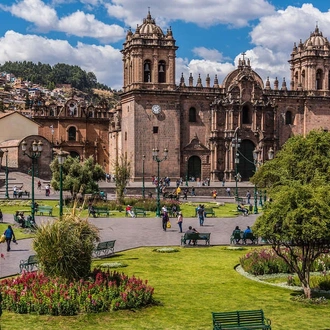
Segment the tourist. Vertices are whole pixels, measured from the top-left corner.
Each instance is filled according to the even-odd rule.
[[[183,217],[181,210],[178,215],[178,217],[177,222],[179,227],[180,233],[182,233],[182,229]]]
[[[126,215],[130,215],[133,219],[134,218],[136,217],[134,212],[132,208],[132,206],[128,205],[127,204],[126,211]]]
[[[162,215],[162,225],[163,231],[166,231],[167,227],[167,223],[169,220],[168,214],[167,211],[165,212],[166,211],[162,212],[161,217]]]
[[[197,209],[197,213],[199,218],[199,222],[200,226],[203,226],[204,222],[205,213],[204,206],[205,205],[199,205]]]
[[[5,230],[4,235],[6,240],[7,246],[7,251],[10,251],[11,247],[10,249],[11,240],[13,240],[14,243],[16,243],[16,240],[14,232],[11,226],[12,225],[8,225],[8,228]]]

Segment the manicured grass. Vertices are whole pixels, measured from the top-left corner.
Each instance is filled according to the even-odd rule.
[[[307,305],[289,300],[295,293],[289,290],[249,280],[236,272],[234,268],[241,256],[249,250],[229,250],[224,247],[214,247],[180,248],[180,252],[174,253],[155,253],[152,247],[136,249],[119,253],[112,258],[99,260],[95,264],[118,261],[129,265],[125,268],[120,268],[118,271],[148,280],[149,284],[155,288],[155,297],[161,304],[138,311],[125,311],[70,317],[57,317],[30,315],[20,315],[4,312],[1,324],[4,329],[56,329],[121,329],[135,329],[140,330],[148,329],[165,330],[194,329],[198,330],[212,329],[212,323],[211,312],[252,309],[263,309],[266,316],[272,320],[272,330],[291,329],[296,330],[319,329],[329,329],[330,320],[329,305]]]
[[[4,214],[14,214],[18,210],[24,210],[26,214],[31,214],[31,200],[23,200],[15,199],[17,200],[0,201],[0,208]],[[218,204],[217,202],[210,202],[206,203],[201,203],[207,208],[213,208],[217,217],[233,217],[237,215],[236,208],[237,205],[233,203],[227,203],[223,206]],[[186,202],[188,203],[181,203],[180,206],[181,210],[183,213],[184,217],[195,217],[195,209],[200,203]],[[40,205],[47,205],[53,207],[53,216],[58,218],[59,212],[58,201],[52,200],[37,200],[36,202]],[[110,217],[126,217],[125,211],[120,212],[112,209]],[[76,213],[79,214],[83,218],[88,216],[88,209],[81,210],[80,208],[77,208]],[[68,213],[72,212],[72,208],[64,205],[63,210],[64,213]],[[149,211],[147,209],[147,217],[155,217],[155,212]]]

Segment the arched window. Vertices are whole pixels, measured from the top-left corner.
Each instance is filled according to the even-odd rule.
[[[75,127],[73,126],[71,126],[68,130],[68,140],[71,141],[76,141],[76,136],[77,132]]]
[[[285,114],[285,124],[288,125],[292,125],[293,123],[292,113],[291,111],[287,111]]]
[[[251,124],[251,113],[249,107],[246,105],[244,105],[242,111],[242,124]]]
[[[298,71],[296,71],[294,77],[294,85],[297,90],[298,84]]]
[[[146,60],[144,63],[144,82],[151,82],[151,62],[150,60]]]
[[[158,82],[161,83],[165,83],[166,81],[166,65],[165,61],[160,61],[158,64]]]
[[[73,158],[79,158],[80,160],[80,156],[78,152],[74,151],[70,151],[70,156]]]
[[[189,122],[196,122],[197,120],[196,109],[193,107],[192,106],[189,110]]]
[[[301,84],[303,89],[305,89],[305,70],[303,70],[301,76]]]
[[[323,74],[321,69],[318,69],[316,73],[316,89],[318,90],[322,89],[322,79]]]

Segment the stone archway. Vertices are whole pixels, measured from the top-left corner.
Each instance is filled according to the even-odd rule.
[[[253,159],[253,151],[255,147],[254,143],[252,141],[248,140],[243,140],[241,143],[239,150],[239,163],[237,169],[238,173],[242,176],[242,180],[245,181],[249,181],[250,177],[252,177],[255,171],[255,167]]]
[[[188,163],[188,178],[194,177],[195,179],[200,178],[201,178],[201,159],[197,156],[193,156],[189,158]]]

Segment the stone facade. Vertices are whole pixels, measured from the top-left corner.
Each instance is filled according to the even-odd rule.
[[[174,179],[180,177],[192,177],[204,179],[233,181],[237,170],[241,175],[243,180],[248,180],[254,173],[255,167],[268,160],[269,151],[277,152],[290,136],[297,134],[305,134],[314,128],[327,130],[330,125],[330,104],[329,77],[330,65],[329,42],[317,28],[306,41],[294,47],[289,61],[291,73],[290,91],[287,87],[285,79],[280,83],[276,78],[272,88],[269,79],[264,83],[261,78],[251,67],[250,61],[242,54],[237,69],[230,73],[220,85],[216,75],[211,85],[211,79],[208,75],[204,84],[199,76],[195,84],[191,74],[186,84],[185,77],[181,77],[179,85],[175,85],[175,59],[177,47],[171,29],[165,35],[149,13],[134,33],[129,29],[122,51],[123,57],[124,86],[120,105],[111,112],[118,121],[109,128],[109,158],[114,159],[120,155],[125,155],[132,160],[132,180],[142,180],[143,175],[147,178],[157,174],[157,162],[152,159],[152,148],[159,148],[160,154],[164,148],[168,148],[168,158],[160,164],[160,177],[168,176]],[[235,149],[235,138],[239,139],[239,148]],[[160,113],[155,109],[155,104],[160,106]],[[253,151],[257,151],[257,158],[253,159]],[[142,159],[145,154],[144,166]]]

